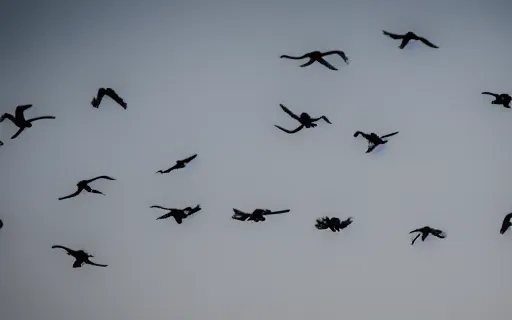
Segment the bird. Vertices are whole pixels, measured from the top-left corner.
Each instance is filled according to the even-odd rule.
[[[360,135],[364,137],[368,142],[368,147],[366,153],[369,153],[375,149],[378,145],[385,144],[389,141],[383,139],[383,138],[387,138],[395,135],[399,133],[399,131],[384,135],[380,137],[375,133],[371,132],[373,133],[368,134],[361,131],[356,131],[353,136],[356,137]]]
[[[407,44],[408,44],[410,40],[414,40],[416,41],[418,40],[422,42],[426,45],[432,48],[440,48],[423,37],[418,36],[414,33],[410,31],[403,35],[395,34],[383,30],[383,34],[390,37],[391,38],[397,40],[401,39],[402,41],[399,47],[400,49],[404,49]]]
[[[234,208],[233,209],[234,213],[235,213],[232,217],[232,219],[243,221],[253,221],[255,222],[266,221],[265,215],[272,215],[290,212],[290,209],[281,210],[277,211],[273,211],[266,209],[256,209],[251,213],[246,213]]]
[[[159,170],[155,173],[159,173],[162,174],[171,172],[172,170],[185,168],[187,164],[197,157],[197,154],[195,154],[187,158],[181,160],[177,160],[175,165],[171,167],[166,170]]]
[[[3,222],[0,218],[0,229],[2,229],[4,224],[3,223]]]
[[[100,176],[87,180],[83,180],[79,181],[76,185],[77,187],[77,191],[72,194],[59,198],[58,199],[58,200],[62,200],[74,197],[78,195],[84,190],[90,193],[105,195],[103,193],[97,190],[91,188],[88,184],[96,180],[101,179],[111,180],[115,180],[117,179],[108,176],[102,175],[104,176]]]
[[[483,95],[490,95],[494,97],[496,99],[491,102],[492,104],[501,105],[506,108],[511,108],[510,104],[512,100],[512,97],[508,94],[504,93],[500,94],[497,94],[489,92],[482,92]]]
[[[426,241],[425,240],[429,234],[433,234],[432,235],[437,237],[443,239],[447,236],[446,235],[442,230],[432,228],[428,226],[426,226],[421,228],[413,230],[414,231],[409,232],[409,234],[415,233],[419,233],[412,241],[411,245],[413,245],[416,240],[421,234],[421,237],[422,241]]]
[[[111,88],[99,88],[97,92],[97,96],[93,98],[91,102],[92,106],[96,108],[99,108],[99,106],[104,96],[106,95],[119,104],[122,108],[126,110],[127,108],[127,103]]]
[[[100,267],[106,267],[109,265],[98,264],[93,262],[88,259],[93,257],[95,256],[89,254],[83,250],[80,250],[76,251],[60,245],[53,245],[52,248],[59,248],[64,249],[67,253],[69,255],[74,257],[75,258],[75,262],[73,264],[73,268],[80,268],[83,264],[87,264]]]
[[[0,118],[0,123],[7,119],[11,121],[13,124],[19,128],[17,132],[10,139],[15,139],[26,129],[32,127],[32,122],[44,119],[57,119],[53,116],[44,116],[32,118],[27,120],[24,115],[25,111],[32,107],[32,104],[28,104],[26,105],[20,105],[16,107],[14,116],[8,113],[4,113]]]
[[[503,235],[512,225],[511,221],[512,217],[512,213],[510,213],[505,216],[499,233]]]
[[[277,128],[289,134],[293,134],[301,130],[305,127],[306,128],[313,128],[317,126],[318,125],[313,122],[316,122],[320,120],[324,120],[326,122],[330,124],[332,124],[329,119],[325,116],[322,116],[318,118],[312,118],[309,114],[304,112],[299,115],[301,116],[298,116],[291,111],[285,106],[281,103],[280,106],[284,112],[288,114],[291,117],[296,120],[300,123],[299,127],[293,130],[288,130],[280,126],[275,125]]]
[[[339,231],[344,229],[350,225],[353,221],[353,218],[350,217],[343,221],[342,222],[339,218],[335,217],[330,218],[326,216],[318,219],[316,221],[315,227],[320,230],[324,230],[329,229],[333,232],[339,232]]]
[[[349,59],[343,51],[338,50],[328,51],[323,53],[319,51],[314,51],[307,53],[302,56],[298,56],[281,55],[280,58],[284,58],[296,60],[300,60],[305,58],[309,58],[309,61],[299,67],[304,67],[308,66],[312,64],[316,61],[320,63],[326,67],[332,70],[337,71],[338,69],[325,60],[324,61],[323,57],[328,55],[337,54],[344,60],[346,64],[349,64]]]
[[[201,210],[201,209],[200,205],[198,205],[192,208],[193,207],[187,207],[183,209],[168,208],[156,205],[154,205],[149,208],[156,208],[169,211],[168,213],[157,218],[156,220],[165,219],[170,218],[168,217],[173,217],[178,224],[182,224],[183,220],[184,219]]]
[[[3,146],[4,145],[3,141],[0,140],[0,146]]]

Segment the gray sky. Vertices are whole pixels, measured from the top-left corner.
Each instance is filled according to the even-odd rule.
[[[511,92],[511,5],[505,1],[390,0],[314,1],[173,1],[129,3],[97,1],[15,1],[4,2],[0,11],[2,112],[12,112],[18,104],[35,104],[26,116],[56,115],[57,119],[38,122],[14,141],[8,138],[17,130],[8,122],[0,124],[0,138],[6,143],[0,150],[0,217],[6,225],[0,232],[0,308],[4,320],[177,319],[405,319],[507,319],[510,315],[512,233],[501,237],[498,232],[503,216],[512,210],[510,180],[512,111],[489,104],[492,99],[481,91]],[[297,113],[306,111],[315,116],[325,114],[334,123],[289,136],[279,131],[272,125],[296,126],[279,108],[281,102]],[[299,69],[299,61],[279,59],[280,54],[299,55],[309,51],[343,49],[352,61],[347,67],[338,56],[327,57],[340,71],[331,71],[318,64]],[[293,210],[257,225],[230,220],[232,207],[251,212],[256,207]],[[161,212],[148,208],[153,204],[176,207],[201,204],[204,209],[178,226],[171,220],[155,221]],[[54,244],[86,249],[109,268],[71,268],[73,259],[50,247]],[[413,30],[441,47],[436,51],[418,44],[404,50],[397,49],[399,43],[382,35],[382,29],[398,33]],[[351,136],[356,130],[382,133],[401,131],[387,146],[370,155],[365,155],[366,142]],[[78,181],[107,173],[118,181],[99,181],[94,185],[108,196],[85,194],[65,202],[56,199],[73,191]],[[354,223],[339,235],[314,229],[314,219],[324,215],[354,218]],[[410,246],[409,230],[426,225],[444,229],[449,237]],[[126,112],[106,98],[97,111],[89,103],[99,87],[113,87],[129,104]],[[166,176],[154,173],[195,152],[200,155],[189,167]]]

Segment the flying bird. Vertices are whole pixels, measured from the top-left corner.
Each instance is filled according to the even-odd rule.
[[[4,113],[0,118],[0,123],[7,119],[10,120],[13,124],[19,128],[17,132],[10,139],[14,139],[20,135],[25,129],[32,127],[32,122],[44,119],[57,119],[53,116],[44,116],[32,118],[27,120],[24,115],[24,112],[28,109],[32,107],[32,103],[27,105],[20,105],[16,107],[14,116],[8,113]]]
[[[251,213],[246,213],[234,208],[233,210],[235,214],[232,217],[232,219],[243,221],[252,221],[257,222],[264,221],[266,220],[265,216],[268,215],[272,215],[285,213],[290,212],[290,209],[281,210],[277,211],[273,211],[266,209],[256,209]]]
[[[291,111],[285,106],[281,103],[280,106],[284,112],[288,114],[291,117],[296,120],[300,123],[299,127],[293,130],[288,130],[280,126],[275,125],[277,128],[289,134],[293,134],[301,130],[305,127],[306,128],[313,128],[317,126],[318,125],[313,122],[316,122],[320,120],[324,120],[326,122],[330,124],[332,124],[329,119],[325,116],[322,116],[318,118],[312,118],[309,114],[304,112],[299,115],[301,116],[298,116]]]
[[[510,213],[505,216],[499,233],[503,235],[512,225],[511,221],[512,217],[512,213]]]
[[[119,104],[122,108],[127,109],[127,103],[111,88],[99,88],[97,92],[97,96],[93,98],[93,99],[91,103],[93,107],[98,108],[104,96],[106,95]]]
[[[316,222],[315,227],[320,230],[324,230],[329,229],[333,232],[339,232],[339,231],[344,229],[350,225],[353,221],[351,217],[343,221],[336,217],[328,218],[330,217],[324,217],[316,220]]]
[[[403,35],[395,34],[383,30],[383,34],[388,36],[393,39],[398,40],[402,39],[402,41],[399,47],[400,49],[404,49],[407,44],[408,44],[410,40],[418,41],[418,40],[422,42],[426,45],[433,48],[440,48],[423,37],[418,36],[414,33],[410,31]]]
[[[354,132],[354,137],[358,137],[360,135],[364,137],[368,142],[368,147],[366,153],[369,153],[373,151],[378,145],[385,144],[389,141],[388,140],[384,140],[382,139],[387,138],[395,135],[399,133],[400,132],[395,132],[381,136],[381,137],[374,133],[369,134],[359,131]]]
[[[325,56],[336,54],[340,56],[344,60],[346,64],[349,64],[349,59],[343,51],[337,50],[329,51],[323,53],[319,51],[314,51],[307,53],[302,56],[297,56],[281,55],[280,58],[284,58],[296,60],[301,60],[305,58],[309,58],[309,61],[299,67],[304,67],[308,66],[312,64],[316,61],[320,63],[326,67],[332,70],[336,71],[339,70],[322,58]]]
[[[84,190],[90,193],[105,195],[103,193],[97,190],[91,188],[88,184],[96,180],[101,179],[112,180],[116,180],[116,179],[103,175],[104,176],[99,176],[92,179],[86,180],[82,180],[77,183],[77,191],[72,194],[69,195],[64,197],[58,198],[58,200],[62,200],[74,197],[78,195]]]
[[[201,210],[201,209],[200,205],[198,205],[192,208],[193,207],[187,207],[183,209],[167,208],[160,206],[154,205],[149,208],[156,208],[169,211],[168,212],[168,213],[157,218],[156,220],[165,219],[172,217],[173,217],[178,224],[182,224],[183,220],[195,213]]]
[[[497,94],[489,92],[482,92],[483,95],[490,95],[494,97],[495,99],[491,102],[492,104],[501,105],[506,108],[511,108],[510,104],[512,100],[512,97],[508,94],[504,93],[500,94]]]
[[[0,218],[0,229],[2,229],[4,224],[3,223],[3,222]]]
[[[181,160],[177,160],[175,165],[166,170],[159,170],[155,173],[160,173],[162,174],[171,172],[172,170],[185,168],[187,164],[197,157],[197,154],[195,154],[187,158]]]
[[[421,228],[413,230],[409,234],[415,233],[419,233],[412,241],[411,245],[413,245],[416,240],[421,236],[422,241],[426,241],[425,240],[429,234],[431,234],[436,237],[443,239],[447,236],[446,235],[442,230],[432,228],[428,226],[426,226]]]
[[[108,265],[97,264],[93,262],[88,259],[94,257],[94,256],[89,254],[83,250],[80,250],[76,251],[63,246],[57,245],[53,245],[52,248],[59,248],[63,249],[68,253],[66,254],[72,256],[75,258],[75,262],[73,264],[73,268],[78,268],[82,266],[83,264],[87,264],[100,267],[107,267]]]
[[[0,146],[3,146],[4,145],[3,141],[0,140]]]

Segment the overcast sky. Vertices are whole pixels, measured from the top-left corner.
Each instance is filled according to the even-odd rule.
[[[0,62],[1,112],[13,112],[18,104],[33,104],[26,117],[53,115],[58,119],[39,121],[13,141],[9,139],[17,129],[7,120],[0,125],[0,138],[5,144],[0,150],[0,217],[5,224],[0,233],[0,307],[2,320],[180,319],[187,320],[336,319],[466,319],[506,319],[510,317],[512,254],[512,232],[502,237],[498,232],[504,215],[511,211],[512,111],[490,104],[492,97],[480,95],[481,91],[511,92],[512,6],[507,0],[476,1],[434,0],[268,1],[146,1],[131,5],[125,1],[15,1],[4,2],[0,11]],[[334,55],[327,58],[339,71],[331,71],[317,63],[302,69],[299,61],[279,59],[281,54],[300,55],[310,51],[344,50],[350,59],[350,66]],[[281,102],[297,113],[307,112],[314,116],[326,115],[332,122],[288,136],[272,125],[294,128],[297,123],[278,108]],[[254,208],[291,209],[291,213],[275,216],[260,224],[230,220],[233,208],[251,212]],[[181,208],[201,204],[203,210],[178,225],[172,220],[154,220],[163,212],[149,208],[150,204]],[[382,30],[399,33],[413,31],[441,47],[437,50],[418,44],[399,51],[399,42],[382,35]],[[110,266],[72,268],[73,259],[62,251],[50,249],[54,243],[93,253],[95,262]],[[315,218],[323,216],[354,217],[354,224],[339,234],[314,229]],[[75,191],[77,181],[107,174],[118,180],[94,182],[93,186],[107,195],[84,194],[67,201],[56,199]],[[381,134],[401,131],[385,146],[365,155],[366,141],[352,136],[356,130]],[[126,112],[106,97],[98,110],[89,104],[99,87],[112,87],[129,103]],[[434,238],[411,247],[409,231],[427,225],[445,230],[448,236],[443,240]],[[199,156],[185,169],[166,175],[154,174],[195,153]]]

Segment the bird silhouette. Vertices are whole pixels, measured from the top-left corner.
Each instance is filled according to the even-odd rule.
[[[296,60],[301,60],[305,58],[309,58],[309,61],[299,67],[305,67],[310,65],[314,63],[315,61],[320,63],[326,67],[332,70],[336,71],[339,70],[322,58],[325,56],[336,54],[340,56],[344,60],[346,64],[349,64],[349,59],[343,51],[337,50],[329,51],[323,53],[319,51],[314,51],[307,53],[302,56],[297,56],[281,55],[280,58],[284,58]]]
[[[195,154],[187,158],[181,160],[177,160],[175,165],[165,170],[159,170],[155,173],[158,173],[162,174],[171,172],[172,170],[185,168],[187,164],[197,157],[197,154]]]
[[[99,106],[104,96],[106,95],[119,104],[122,108],[126,110],[127,108],[127,103],[111,88],[99,88],[97,92],[97,96],[93,98],[91,102],[92,106],[96,108],[99,108]]]
[[[500,231],[500,235],[501,233],[503,235],[512,225],[511,221],[512,217],[512,213],[509,213],[504,217]]]
[[[328,218],[330,217],[323,217],[316,220],[316,222],[315,227],[320,230],[324,230],[329,229],[333,232],[339,232],[339,231],[344,229],[350,225],[353,221],[351,217],[343,221],[336,217]]]
[[[78,195],[84,190],[90,193],[105,195],[103,193],[97,190],[91,188],[88,184],[96,180],[101,179],[112,180],[116,180],[116,179],[103,175],[104,176],[99,176],[92,179],[86,180],[82,180],[77,183],[77,191],[67,196],[62,197],[57,199],[60,200],[68,199]]]
[[[44,116],[32,118],[27,120],[24,115],[25,111],[32,107],[32,103],[27,105],[20,105],[16,107],[14,116],[8,113],[4,113],[0,118],[0,123],[7,119],[11,121],[14,125],[18,127],[18,131],[10,139],[14,139],[17,137],[26,129],[32,127],[32,122],[44,119],[57,119],[53,116]]]
[[[410,40],[420,41],[424,43],[426,45],[432,48],[440,48],[426,39],[422,37],[418,36],[414,33],[410,31],[403,35],[395,34],[383,30],[383,34],[390,37],[391,38],[397,40],[402,40],[402,41],[399,47],[400,49],[404,49],[407,44],[408,44]]]
[[[3,141],[0,140],[0,146],[3,146],[4,145]]]
[[[356,137],[360,135],[364,137],[368,142],[368,147],[366,153],[369,153],[373,151],[377,146],[382,144],[386,144],[388,141],[382,139],[387,138],[393,136],[399,133],[400,132],[395,132],[388,134],[384,135],[380,137],[375,133],[372,133],[368,134],[361,131],[356,131],[353,136]]]
[[[411,231],[410,234],[415,233],[419,233],[412,241],[411,245],[413,245],[416,240],[421,236],[422,241],[426,241],[425,240],[429,234],[431,234],[436,237],[443,239],[447,236],[446,235],[442,230],[432,228],[428,226],[427,226]]]
[[[500,94],[497,94],[489,92],[482,92],[483,95],[490,95],[494,97],[495,99],[491,102],[492,104],[501,105],[506,108],[511,108],[510,104],[512,100],[512,97],[508,94],[504,93]]]
[[[275,125],[277,128],[289,134],[293,134],[303,129],[304,128],[313,128],[317,126],[316,122],[320,120],[324,120],[326,122],[330,124],[332,124],[329,119],[325,116],[322,116],[318,118],[312,118],[309,114],[304,112],[299,115],[301,116],[298,116],[291,111],[285,106],[281,103],[280,106],[284,112],[288,114],[291,117],[296,120],[300,123],[299,127],[293,130],[288,130],[280,126]]]
[[[73,264],[73,268],[78,268],[82,266],[83,264],[87,264],[100,267],[106,267],[109,265],[104,265],[95,263],[89,260],[91,259],[88,259],[95,256],[89,254],[83,250],[80,250],[76,251],[60,245],[53,245],[52,248],[59,248],[64,249],[67,253],[69,255],[74,257],[75,258],[75,262]]]
[[[0,218],[0,229],[2,229],[4,224],[3,223],[3,222]]]
[[[183,209],[169,208],[164,207],[155,205],[154,205],[149,208],[156,208],[168,211],[168,213],[157,218],[156,220],[165,219],[172,217],[173,217],[178,224],[182,224],[183,220],[195,213],[201,210],[201,209],[200,205],[198,205],[192,208],[193,207],[187,207]]]
[[[277,211],[273,211],[266,209],[256,209],[251,213],[246,213],[234,208],[233,210],[235,214],[232,217],[232,219],[243,221],[252,221],[257,222],[264,221],[266,220],[265,216],[268,215],[272,215],[285,213],[290,212],[290,209],[281,210]]]

